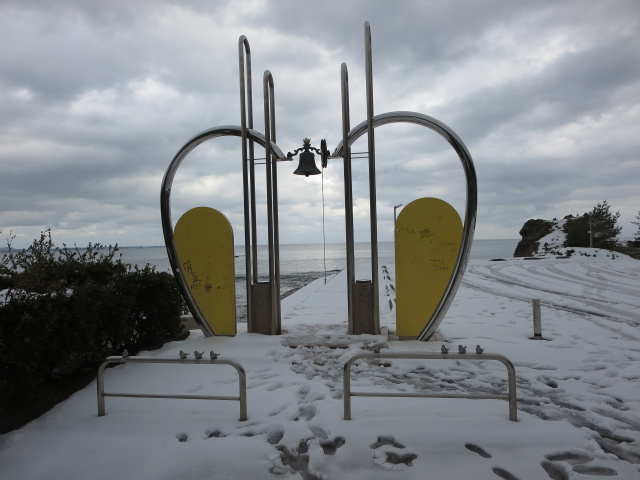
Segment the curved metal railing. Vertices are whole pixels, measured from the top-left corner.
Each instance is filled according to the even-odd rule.
[[[215,359],[178,359],[156,358],[132,357],[123,357],[113,356],[107,358],[100,366],[98,370],[97,381],[98,411],[98,416],[106,416],[105,397],[157,398],[174,399],[228,400],[236,401],[240,401],[240,421],[247,421],[247,411],[246,374],[244,368],[241,364],[234,360],[217,358]],[[107,366],[111,364],[123,364],[125,363],[149,363],[172,364],[196,364],[229,365],[237,370],[239,377],[239,396],[176,395],[154,394],[126,393],[119,393],[105,392],[104,383],[104,371]]]
[[[355,396],[372,397],[404,397],[427,398],[456,398],[479,399],[506,399],[509,403],[509,419],[517,422],[516,376],[514,367],[511,361],[501,354],[457,354],[451,353],[443,354],[433,353],[407,352],[405,353],[368,353],[358,354],[350,358],[344,365],[344,420],[351,420],[351,397]],[[372,360],[385,359],[417,359],[440,360],[461,360],[480,361],[493,360],[501,362],[507,368],[508,376],[508,395],[475,395],[448,393],[401,393],[379,392],[351,392],[351,367],[357,359],[368,359]]]

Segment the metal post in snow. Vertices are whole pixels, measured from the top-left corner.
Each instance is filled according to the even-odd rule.
[[[533,313],[533,317],[534,335],[533,339],[538,340],[542,340],[541,327],[541,318],[540,303],[540,299],[533,299],[532,301]]]

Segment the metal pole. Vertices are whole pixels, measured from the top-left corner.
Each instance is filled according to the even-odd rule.
[[[279,248],[279,227],[278,204],[277,160],[272,159],[273,202],[272,206],[274,246],[273,244],[274,266],[274,277],[272,289],[273,294],[272,305],[274,305],[273,309],[274,321],[276,324],[275,334],[281,334],[281,310],[280,273]],[[275,96],[274,91],[273,79],[271,79],[269,101],[270,99],[270,113],[271,119],[270,123],[271,141],[276,144]]]
[[[251,181],[253,185],[254,167],[253,142],[248,142],[246,133],[247,127],[253,128],[251,65],[250,48],[247,38],[243,35],[239,39],[239,63],[240,85],[241,119],[242,163],[243,181],[245,256],[245,262],[247,318],[247,331],[251,333],[253,329],[252,320],[252,265],[256,265],[253,272],[257,272],[257,260],[255,252],[252,252],[252,245],[255,245],[255,240],[252,244],[251,235],[255,233],[256,226],[255,221],[255,190],[251,187],[251,201],[249,197],[250,186],[249,179],[249,169],[251,177]],[[247,143],[250,143],[249,151],[250,161],[250,170],[248,165],[247,152]],[[248,87],[245,81],[245,72],[248,79]],[[246,64],[245,61],[245,50],[246,52]]]
[[[379,324],[378,257],[377,230],[377,209],[375,159],[375,148],[373,118],[374,113],[373,108],[372,62],[371,34],[369,22],[365,22],[365,48],[366,80],[367,112],[367,120],[369,163],[370,216],[371,244],[371,265],[372,287],[372,301],[373,325],[374,331],[369,333],[378,334],[380,329]]]
[[[394,207],[394,229],[397,222],[397,217],[396,212],[398,208],[402,206],[402,204],[400,204],[395,206]]]
[[[271,112],[271,106],[273,102],[274,87],[272,74],[268,70],[264,72],[263,81],[264,103],[265,131],[265,155],[267,190],[268,238],[269,260],[269,269],[271,308],[271,334],[279,334],[280,330],[278,314],[279,293],[278,282],[276,278],[276,269],[275,265],[276,255],[275,239],[277,236],[277,225],[274,221],[274,208],[278,209],[274,204],[273,160],[271,150],[272,133],[271,124],[273,116]]]
[[[349,334],[354,334],[353,309],[353,285],[355,281],[354,240],[353,211],[352,185],[351,162],[351,150],[348,144],[348,138],[350,127],[348,72],[347,66],[344,62],[341,67],[341,89],[342,111],[342,126],[343,142],[344,148],[343,152],[345,208],[346,240],[347,280],[348,312],[348,330]]]
[[[532,299],[533,319],[534,335],[533,339],[538,340],[542,340],[541,325],[541,316],[540,303],[540,299]]]

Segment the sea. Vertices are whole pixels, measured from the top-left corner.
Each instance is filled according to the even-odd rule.
[[[280,275],[281,293],[284,297],[316,279],[329,277],[346,268],[346,255],[345,244],[337,243],[324,244],[280,244]],[[157,270],[172,273],[165,246],[153,246],[151,247],[119,247],[123,262],[142,267],[148,264],[155,266]],[[469,261],[512,257],[519,240],[515,239],[499,239],[497,240],[474,240],[470,254]],[[246,293],[245,254],[243,246],[235,246],[236,291],[237,317],[239,321],[246,321]],[[371,279],[370,242],[357,242],[354,249],[355,257],[356,279]],[[393,242],[378,242],[378,265],[394,264],[395,251]],[[258,269],[260,281],[268,281],[268,246],[258,246]]]

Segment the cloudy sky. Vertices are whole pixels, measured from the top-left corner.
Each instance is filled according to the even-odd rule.
[[[364,21],[370,21],[372,31],[375,114],[403,110],[425,113],[448,125],[462,138],[474,158],[479,188],[476,238],[519,238],[518,231],[528,218],[550,218],[585,212],[605,198],[620,217],[624,237],[637,231],[631,223],[640,207],[640,1],[397,0],[343,0],[337,1],[275,0],[217,1],[191,0],[55,0],[0,0],[0,231],[15,234],[14,246],[26,246],[43,230],[51,227],[55,242],[84,246],[89,242],[125,245],[162,245],[159,199],[161,180],[174,154],[195,134],[212,126],[239,125],[238,38],[245,34],[251,46],[256,130],[263,131],[262,73],[269,69],[274,77],[278,144],[285,153],[299,147],[306,136],[317,146],[323,137],[332,151],[341,139],[340,65],[349,65],[352,127],[366,119],[364,76]],[[463,215],[465,206],[465,179],[459,159],[445,141],[426,128],[398,124],[376,128],[378,227],[380,240],[392,240],[394,206],[428,195],[448,201]],[[172,190],[173,222],[187,209],[204,204],[221,210],[232,222],[237,244],[243,241],[240,139],[225,137],[199,146],[180,167]],[[321,178],[292,176],[296,163],[279,163],[281,239],[283,243],[322,242],[323,213],[327,241],[344,242],[344,218],[342,160],[332,160]],[[353,159],[356,240],[368,241],[368,196],[366,159]],[[258,170],[259,223],[264,226],[264,172]],[[365,151],[365,137],[353,151]]]

